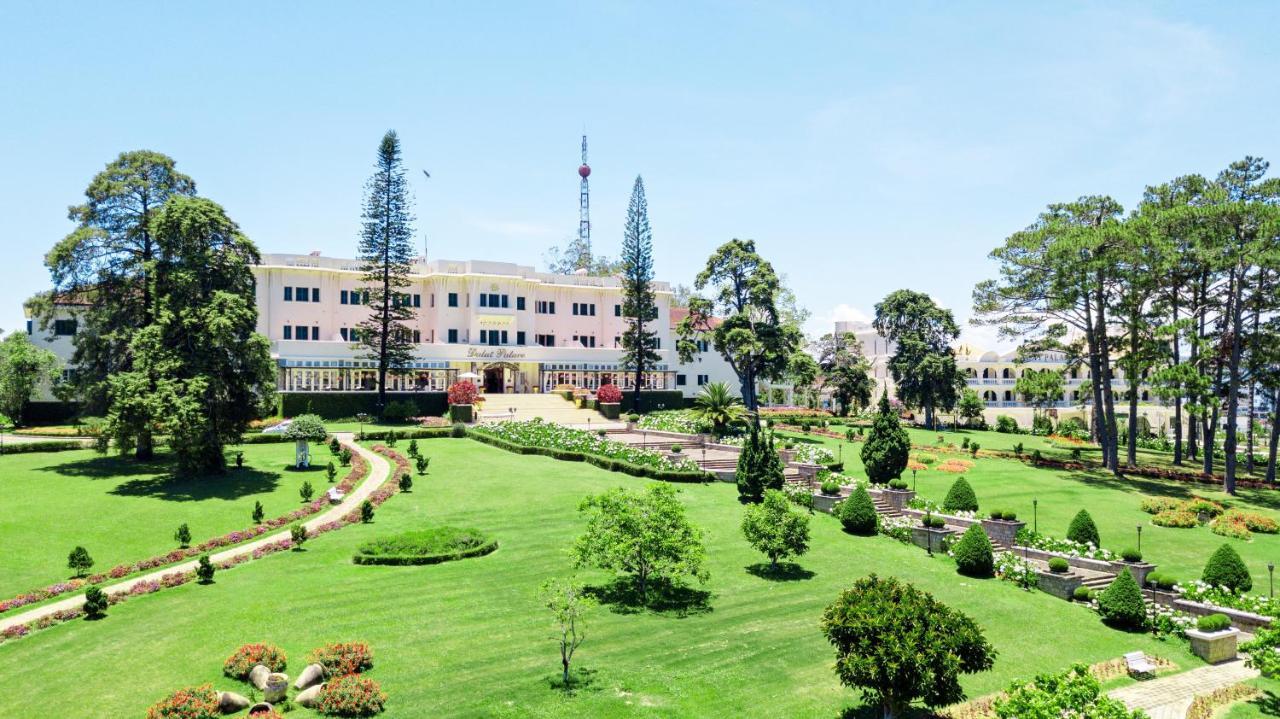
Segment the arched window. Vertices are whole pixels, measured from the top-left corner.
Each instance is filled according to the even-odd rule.
[[[1013,374],[1011,368],[1004,368],[1002,371],[1002,378],[1007,379],[1013,378]]]
[[[1072,368],[1070,372],[1070,379],[1078,379],[1079,372],[1078,368]]]
[[[1004,401],[1008,402],[1009,401],[1013,401],[1013,392],[1006,390],[1004,393]]]
[[[991,372],[990,368],[986,368],[984,367],[982,371],[982,378],[986,379],[991,377],[990,376],[990,372]]]

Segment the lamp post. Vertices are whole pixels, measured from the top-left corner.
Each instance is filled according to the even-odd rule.
[[[1038,534],[1038,499],[1033,499],[1033,533]]]
[[[362,440],[364,439],[363,430],[363,424],[368,421],[370,417],[367,413],[357,413],[356,418],[359,424],[359,439]]]
[[[1141,553],[1141,543],[1142,529],[1142,525],[1137,525],[1137,550],[1140,555]]]
[[[912,491],[915,492],[916,488],[917,470],[912,468],[913,476]]]
[[[1274,562],[1269,562],[1267,566],[1268,566],[1269,578],[1269,596],[1273,598],[1274,596],[1274,572],[1275,566]]]
[[[931,513],[926,513],[925,528],[927,537],[928,547],[927,551],[929,556],[932,557],[932,538],[933,534],[931,525]]]

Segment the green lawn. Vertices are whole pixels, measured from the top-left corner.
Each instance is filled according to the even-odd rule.
[[[390,696],[387,717],[477,716],[718,716],[835,717],[858,700],[832,674],[833,653],[817,626],[823,608],[856,578],[871,572],[900,575],[974,617],[1000,653],[994,672],[966,678],[965,686],[974,697],[999,689],[1015,678],[1111,658],[1138,649],[1169,657],[1186,668],[1197,665],[1181,645],[1106,629],[1089,610],[1037,592],[1023,592],[1004,582],[961,578],[951,562],[883,537],[860,538],[845,535],[831,516],[814,516],[811,552],[799,561],[803,573],[779,582],[757,575],[763,560],[740,536],[741,509],[732,484],[680,485],[692,521],[707,530],[710,578],[705,602],[677,612],[594,610],[577,663],[591,684],[572,697],[550,687],[560,667],[548,615],[535,596],[543,580],[570,572],[566,549],[584,527],[576,505],[586,495],[620,485],[639,487],[646,482],[583,464],[512,454],[468,440],[436,439],[422,445],[432,459],[431,474],[381,507],[372,525],[355,525],[313,540],[302,553],[283,553],[219,574],[213,586],[188,585],[114,606],[106,620],[61,626],[0,646],[0,672],[9,686],[39,689],[0,693],[0,716],[81,716],[89,705],[99,716],[141,716],[147,705],[179,686],[210,681],[222,689],[244,688],[220,676],[221,663],[241,642],[268,641],[282,645],[296,674],[310,648],[329,641],[366,640],[377,654],[372,673]],[[437,523],[474,527],[498,539],[500,549],[489,556],[424,567],[364,567],[351,564],[352,552],[361,541]],[[583,578],[601,584],[606,576],[589,570]],[[299,708],[290,717],[312,716]]]
[[[1251,700],[1233,705],[1229,710],[1218,715],[1218,719],[1266,719],[1280,716],[1280,681],[1263,678],[1258,678],[1249,682],[1262,689],[1262,694]]]
[[[1012,459],[977,459],[973,470],[966,475],[977,494],[981,510],[1006,509],[1017,512],[1019,519],[1038,524],[1040,532],[1063,538],[1072,517],[1082,508],[1088,509],[1099,528],[1103,546],[1118,552],[1137,545],[1137,526],[1142,525],[1142,550],[1145,559],[1159,565],[1159,570],[1184,580],[1198,579],[1209,555],[1223,543],[1230,543],[1239,552],[1251,570],[1256,591],[1265,592],[1268,587],[1267,563],[1280,557],[1280,535],[1253,534],[1253,540],[1246,542],[1213,534],[1207,526],[1188,529],[1166,528],[1150,524],[1151,516],[1139,510],[1142,499],[1149,496],[1189,497],[1191,493],[1244,509],[1255,511],[1280,519],[1280,491],[1239,489],[1237,497],[1229,497],[1215,486],[1136,477],[1118,479],[1102,471],[1072,472],[1034,467]],[[931,469],[917,473],[916,488],[920,496],[941,503],[957,475]],[[826,438],[786,433],[800,441],[820,441],[844,458],[846,473],[864,477],[859,455],[862,444]],[[938,453],[939,460],[959,455]],[[1033,512],[1033,500],[1038,500],[1038,511]],[[910,471],[903,476],[911,481]]]
[[[156,462],[142,464],[114,455],[100,455],[90,450],[6,455],[0,457],[0,495],[3,499],[0,524],[0,595],[5,598],[70,577],[66,556],[75,545],[84,545],[96,562],[94,570],[104,572],[119,563],[140,560],[175,548],[174,531],[184,522],[190,525],[194,543],[250,526],[254,502],[260,500],[269,519],[300,507],[299,487],[308,478],[319,494],[328,483],[321,466],[302,472],[288,468],[295,454],[292,443],[244,445],[245,467],[219,476],[173,476],[172,465],[162,453]],[[317,457],[327,461],[329,452],[317,446]]]

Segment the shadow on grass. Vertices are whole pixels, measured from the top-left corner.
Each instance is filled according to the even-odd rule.
[[[793,562],[780,562],[776,567],[766,562],[762,562],[743,567],[749,574],[768,581],[784,582],[806,580],[811,579],[816,576],[815,572],[804,568]]]
[[[847,707],[838,715],[839,719],[882,719],[883,715],[881,706],[872,704],[862,704],[862,705]],[[898,715],[899,719],[934,719],[940,715],[920,707],[911,706],[903,713]]]
[[[277,488],[280,478],[279,473],[248,468],[244,468],[222,474],[194,475],[179,477],[168,474],[151,477],[133,479],[122,483],[111,490],[110,494],[121,496],[139,496],[179,502],[211,499],[232,500],[254,495],[273,492]]]
[[[692,615],[706,614],[712,611],[710,604],[711,592],[692,588],[685,584],[662,580],[650,580],[646,596],[641,596],[638,585],[632,577],[620,577],[605,585],[585,587],[585,592],[617,614],[633,614],[643,611],[682,618]]]
[[[1280,717],[1280,696],[1269,690],[1264,690],[1262,695],[1246,702],[1257,708],[1260,713],[1265,716],[1269,716]]]
[[[565,681],[562,673],[558,672],[546,678],[548,687],[554,690],[562,692],[570,697],[582,692],[597,693],[603,688],[596,681],[597,671],[586,667],[579,668],[575,667],[570,670],[568,682]]]
[[[147,461],[138,461],[131,458],[115,455],[106,455],[72,461],[59,462],[39,469],[70,477],[82,477],[94,479],[105,479],[132,476],[148,473],[165,473],[171,469],[170,457],[166,454],[157,452],[155,459]]]

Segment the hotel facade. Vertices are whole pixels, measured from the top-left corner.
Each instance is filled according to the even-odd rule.
[[[562,384],[592,390],[611,383],[625,390],[634,388],[634,374],[624,371],[622,341],[627,322],[622,313],[623,294],[620,277],[544,273],[512,262],[419,260],[412,264],[408,283],[396,300],[413,309],[413,318],[405,323],[412,335],[415,356],[409,366],[387,378],[389,392],[440,392],[469,372],[477,376],[476,382],[487,394],[547,392]],[[356,343],[358,325],[370,316],[359,260],[324,257],[316,254],[265,254],[254,268],[259,333],[270,339],[272,356],[277,365],[277,390],[286,393],[319,392],[374,392],[377,388],[377,366]],[[659,361],[641,379],[643,390],[678,390],[686,397],[693,397],[709,382],[724,381],[737,391],[737,377],[724,359],[703,341],[691,363],[681,364],[677,358],[670,284],[654,282],[659,319],[650,327],[657,333]],[[74,310],[57,321],[46,332],[28,330],[33,339],[69,362],[73,352]]]

